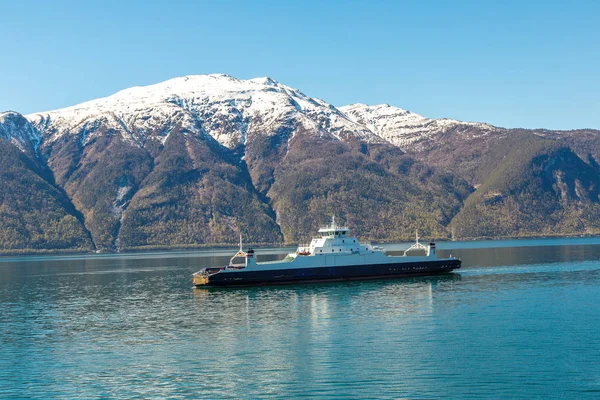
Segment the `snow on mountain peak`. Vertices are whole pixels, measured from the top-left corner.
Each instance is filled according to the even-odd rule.
[[[25,152],[29,151],[36,153],[41,141],[41,137],[38,132],[33,126],[25,117],[18,113],[13,111],[8,111],[0,113],[0,137],[9,141],[18,147],[21,151]]]
[[[269,77],[260,77],[258,78],[254,78],[247,81],[250,82],[254,82],[265,85],[274,86],[276,86],[280,83],[275,80]]]
[[[386,104],[368,105],[359,103],[337,108],[321,99],[309,97],[297,89],[284,85],[269,77],[242,80],[225,74],[179,76],[156,84],[129,88],[108,96],[61,109],[26,115],[43,138],[44,143],[51,143],[66,135],[78,138],[84,145],[105,132],[119,133],[125,142],[142,147],[147,140],[157,140],[164,143],[175,128],[184,134],[208,135],[229,149],[235,149],[257,136],[292,135],[301,130],[317,135],[329,135],[342,140],[351,138],[366,142],[388,142],[406,149],[418,150],[442,133],[453,130],[459,134],[482,135],[496,128],[485,124],[462,122],[450,119],[429,119],[413,112]]]
[[[245,143],[250,134],[275,134],[285,128],[294,128],[301,124],[311,130],[315,130],[338,137],[354,135],[365,141],[382,141],[376,135],[348,118],[334,107],[320,100],[310,98],[298,90],[281,84],[269,77],[242,80],[223,74],[206,75],[193,75],[175,78],[154,85],[134,87],[120,91],[110,96],[90,101],[73,106],[43,113],[36,113],[26,116],[47,136],[46,140],[52,142],[66,133],[81,134],[83,142],[89,141],[95,135],[86,128],[92,123],[97,127],[98,123],[126,132],[124,139],[136,144],[147,139],[158,139],[164,143],[171,130],[166,126],[157,129],[156,125],[168,120],[171,127],[173,121],[183,125],[184,130],[205,132],[228,148],[234,148]],[[155,132],[148,137],[147,132]]]
[[[386,104],[382,104],[370,106],[365,104],[358,103],[338,108],[351,119],[358,123],[363,124],[376,134],[389,142],[402,148],[410,147],[415,150],[419,149],[423,143],[429,141],[436,135],[460,126],[469,126],[490,130],[495,128],[486,124],[465,122],[449,119],[433,119],[427,118],[413,112]]]

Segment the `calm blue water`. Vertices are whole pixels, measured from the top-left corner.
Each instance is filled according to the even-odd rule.
[[[497,246],[450,243],[440,255],[451,253],[465,262],[458,274],[432,278],[255,288],[198,290],[191,287],[191,274],[202,266],[227,262],[227,251],[100,256],[0,258],[0,398],[200,398],[273,398],[310,396],[324,398],[600,398],[600,239],[553,239],[548,241],[506,241]]]

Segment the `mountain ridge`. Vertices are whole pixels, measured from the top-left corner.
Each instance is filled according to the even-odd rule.
[[[368,105],[360,103],[337,107],[266,77],[242,80],[223,74],[178,77],[153,85],[128,88],[107,97],[56,110],[22,115],[15,112],[0,113],[0,138],[26,156],[35,167],[20,162],[16,152],[6,153],[23,176],[33,173],[48,182],[36,196],[63,199],[51,202],[57,216],[64,213],[75,216],[69,230],[88,232],[92,242],[77,242],[77,248],[108,250],[188,246],[236,242],[240,233],[256,243],[298,242],[333,211],[373,240],[400,240],[412,237],[414,229],[437,238],[489,236],[471,221],[478,221],[492,233],[506,235],[536,234],[523,218],[518,225],[505,223],[512,209],[542,219],[547,209],[510,188],[496,173],[516,168],[527,171],[514,177],[520,189],[538,193],[552,204],[553,221],[563,234],[600,233],[600,224],[584,215],[594,210],[599,200],[595,175],[600,172],[600,132],[592,130],[563,131],[507,129],[484,123],[428,118],[388,104]],[[12,216],[4,220],[0,211],[0,224],[18,224]],[[550,225],[539,222],[540,234],[549,234]],[[6,178],[19,194],[27,189]],[[569,149],[559,157],[556,148]],[[51,191],[52,186],[65,196]],[[53,226],[50,220],[41,225]]]

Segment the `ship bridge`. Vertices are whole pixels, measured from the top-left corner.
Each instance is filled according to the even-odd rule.
[[[326,238],[345,237],[349,234],[349,227],[337,226],[335,220],[335,214],[332,218],[332,222],[330,226],[320,228],[318,231],[322,236],[322,238]]]

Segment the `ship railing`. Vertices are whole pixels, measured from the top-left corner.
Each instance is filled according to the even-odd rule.
[[[337,225],[333,220],[332,223],[328,225],[318,227],[320,228],[318,229],[325,230],[349,230],[349,227],[347,226],[341,225]]]

